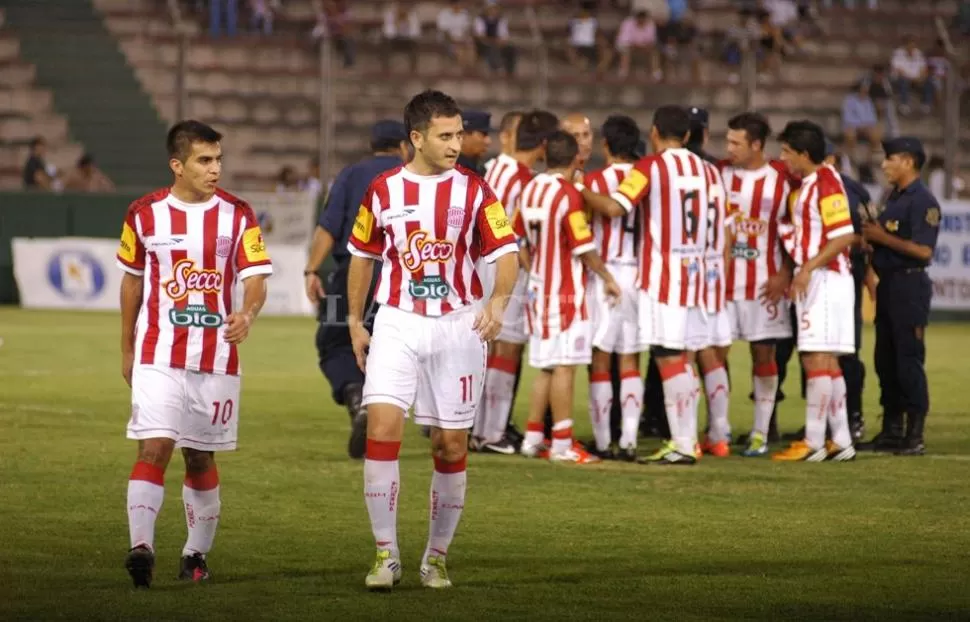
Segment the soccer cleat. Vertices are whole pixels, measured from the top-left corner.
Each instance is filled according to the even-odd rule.
[[[507,425],[504,437],[518,448],[524,439],[523,433],[518,429],[514,423],[510,420]]]
[[[190,580],[194,582],[200,582],[210,579],[210,575],[205,558],[202,554],[197,553],[190,556],[182,556],[180,566],[180,572],[177,578],[180,580]]]
[[[616,460],[627,462],[637,462],[638,458],[637,449],[634,445],[626,448],[619,448],[615,456]]]
[[[826,441],[826,451],[827,455],[826,460],[836,462],[850,461],[854,460],[856,456],[856,452],[852,444],[845,448],[840,447],[831,441]]]
[[[509,440],[504,438],[499,441],[494,443],[484,442],[479,442],[478,451],[485,453],[491,453],[505,455],[514,455],[516,452],[516,446]]]
[[[580,442],[574,442],[573,446],[566,450],[561,452],[549,452],[549,458],[550,462],[563,462],[579,464],[594,464],[603,461],[599,457],[585,450]]]
[[[768,445],[764,436],[756,432],[752,432],[749,436],[749,440],[747,446],[742,452],[742,457],[760,457],[766,455],[768,451]]]
[[[520,452],[524,457],[532,458],[547,459],[549,456],[549,445],[548,440],[538,444],[533,444],[523,441],[520,448]]]
[[[704,453],[717,457],[723,458],[730,456],[730,450],[729,441],[724,440],[713,443],[710,443]]]
[[[384,549],[379,549],[373,566],[365,579],[365,584],[368,589],[376,591],[379,590],[390,590],[401,581],[401,564],[399,559],[391,556],[391,551]]]
[[[155,559],[154,552],[147,546],[143,545],[139,545],[129,550],[125,563],[125,566],[134,584],[134,588],[149,588],[153,578],[153,571]]]
[[[667,441],[661,448],[649,456],[639,459],[638,462],[642,464],[662,466],[675,465],[681,465],[686,466],[696,464],[697,460],[695,456],[686,455],[679,452],[672,441]]]
[[[818,462],[825,461],[828,457],[828,452],[824,446],[818,449],[813,449],[806,444],[803,439],[797,441],[793,441],[789,447],[772,455],[771,458],[774,461],[795,461]]]
[[[420,568],[421,583],[425,587],[436,589],[451,588],[452,584],[448,576],[445,560],[444,556],[429,556]]]
[[[597,447],[595,441],[586,441],[579,444],[579,446],[588,453],[597,457],[603,460],[612,460],[616,459],[616,454],[612,445],[606,449],[601,451]]]
[[[362,410],[354,416],[351,425],[351,431],[348,444],[348,454],[353,459],[360,459],[364,457],[366,450],[367,428],[367,415],[366,410]]]

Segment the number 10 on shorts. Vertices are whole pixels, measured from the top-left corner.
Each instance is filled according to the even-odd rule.
[[[220,423],[223,425],[227,425],[232,418],[233,414],[234,404],[232,399],[228,399],[222,402],[216,401],[212,402],[213,413],[211,423],[214,426]]]
[[[460,377],[462,396],[462,403],[467,403],[471,401],[473,388],[473,374],[469,374],[464,376]]]

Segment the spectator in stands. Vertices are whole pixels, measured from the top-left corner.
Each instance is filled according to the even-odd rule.
[[[508,77],[514,74],[516,62],[516,48],[511,44],[507,17],[503,16],[497,0],[489,0],[482,15],[475,18],[474,25],[474,34],[478,56],[485,58],[490,70],[494,73],[503,70]]]
[[[286,165],[281,168],[277,179],[276,192],[281,193],[301,190],[301,184],[295,168],[289,165]]]
[[[265,35],[272,34],[274,17],[273,8],[268,0],[250,0],[251,15],[250,22],[251,29],[255,32],[261,31]]]
[[[780,69],[782,56],[784,51],[785,43],[784,35],[781,29],[773,25],[770,14],[766,11],[759,11],[757,15],[760,43],[762,51],[760,71],[773,73],[777,73]]]
[[[781,40],[786,48],[789,44],[797,49],[801,46],[801,37],[798,29],[799,21],[799,10],[794,0],[763,0],[763,9],[768,13],[771,26],[780,33]]]
[[[437,17],[437,27],[439,38],[445,41],[449,55],[456,60],[459,71],[467,71],[474,68],[475,60],[475,54],[474,43],[469,36],[471,21],[468,11],[464,8],[461,0],[451,0],[449,6],[441,10]]]
[[[757,54],[759,62],[763,55],[763,48],[752,44],[760,39],[760,25],[754,20],[754,12],[743,7],[737,14],[737,22],[725,31],[725,44],[723,52],[723,61],[731,67],[737,67],[741,65],[745,49],[751,49]],[[728,75],[729,82],[737,83],[741,80],[738,71],[734,71]]]
[[[860,137],[865,139],[868,143],[870,148],[870,154],[880,151],[883,133],[878,120],[875,105],[870,97],[868,84],[864,81],[859,81],[845,97],[842,108],[842,120],[844,143],[844,150],[852,162],[855,162],[857,142]],[[871,155],[865,161],[871,164]]]
[[[924,114],[930,112],[930,106],[934,99],[933,84],[929,79],[928,68],[925,57],[917,46],[915,38],[909,37],[904,46],[895,50],[891,62],[891,74],[899,99],[899,112],[904,115],[911,113],[910,100],[910,90],[915,89],[922,93],[922,104],[921,109]]]
[[[667,0],[667,2],[669,13],[666,23],[672,25],[680,24],[687,16],[689,8],[687,0]]]
[[[629,73],[633,53],[648,60],[651,74],[655,80],[660,80],[662,76],[659,55],[657,47],[657,26],[655,22],[646,11],[640,11],[625,18],[620,27],[616,42],[616,47],[619,53],[619,73],[621,77],[626,77]]]
[[[567,53],[570,61],[577,70],[586,71],[590,65],[595,65],[597,74],[605,73],[612,61],[612,50],[600,33],[598,21],[591,10],[596,3],[584,2],[580,6],[580,10],[577,16],[569,21],[569,44],[567,48]]]
[[[83,192],[114,192],[115,186],[107,176],[97,167],[92,154],[84,154],[78,161],[75,169],[69,172],[64,182],[64,189],[68,191]]]
[[[701,80],[700,71],[700,56],[697,41],[698,32],[689,14],[678,22],[669,24],[666,28],[661,29],[663,40],[661,48],[661,55],[663,60],[662,75],[672,76],[678,68],[684,65],[690,65],[691,79],[696,83]]]
[[[225,21],[225,32],[227,36],[234,37],[237,31],[238,11],[238,0],[209,0],[210,6],[209,24],[210,34],[213,37],[219,37],[222,31],[223,17]]]
[[[40,137],[35,137],[30,144],[30,154],[24,166],[23,175],[23,182],[26,189],[45,190],[54,190],[56,171],[52,166],[48,166],[45,159],[46,153],[46,141]]]
[[[642,11],[646,11],[657,24],[661,27],[669,22],[671,18],[671,10],[667,0],[633,0],[630,3],[630,13],[635,14]]]
[[[928,79],[932,84],[934,95],[934,102],[938,107],[942,100],[942,96],[945,91],[945,84],[950,65],[950,63],[943,39],[936,39],[936,45],[927,57]]]
[[[315,2],[317,21],[312,33],[313,38],[318,40],[328,39],[334,43],[336,49],[342,58],[344,68],[349,68],[354,65],[356,56],[356,45],[353,36],[353,24],[350,12],[344,1],[338,0],[325,0],[321,2]]]
[[[383,36],[386,48],[382,59],[386,70],[390,70],[390,59],[394,56],[402,55],[408,58],[410,71],[414,73],[417,69],[417,61],[418,43],[421,33],[421,23],[416,10],[413,6],[406,6],[399,2],[392,2],[384,9]]]
[[[320,160],[318,155],[314,155],[310,159],[306,176],[299,183],[300,190],[310,193],[315,199],[319,198],[322,192],[322,184],[320,172]]]

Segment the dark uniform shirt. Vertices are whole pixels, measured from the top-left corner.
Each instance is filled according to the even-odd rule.
[[[347,244],[353,223],[368,187],[374,178],[385,172],[403,164],[399,157],[390,155],[377,155],[345,168],[338,174],[328,195],[325,206],[320,216],[319,226],[330,233],[335,241],[332,253],[335,262],[340,263],[348,258]]]
[[[861,183],[846,175],[840,175],[846,190],[847,197],[850,207],[850,214],[854,231],[859,236],[862,232],[862,208],[871,202],[871,197],[868,191]],[[864,268],[867,255],[861,248],[853,247],[850,254],[854,274],[859,270]]]
[[[886,201],[885,208],[878,218],[879,223],[892,235],[935,249],[941,216],[939,203],[919,179],[901,190],[894,187]],[[874,247],[872,259],[873,267],[880,276],[899,271],[925,268],[930,263],[905,254],[897,252],[886,246],[876,244]]]
[[[480,176],[484,176],[485,172],[484,167],[481,162],[464,154],[460,154],[457,160],[457,164],[473,171]]]

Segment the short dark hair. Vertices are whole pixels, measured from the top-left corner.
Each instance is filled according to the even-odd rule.
[[[640,130],[636,122],[631,117],[623,115],[610,115],[602,125],[601,131],[606,143],[607,149],[612,156],[636,159],[637,146],[640,139]]]
[[[461,109],[453,98],[441,91],[428,89],[414,96],[407,104],[404,111],[404,123],[408,137],[412,131],[426,132],[434,118],[439,117],[451,118],[461,115]]]
[[[728,128],[731,130],[743,130],[745,133],[749,142],[761,141],[762,150],[771,134],[770,124],[764,115],[756,112],[745,112],[732,117],[728,122]]]
[[[804,120],[789,122],[779,136],[779,141],[786,144],[797,153],[806,153],[814,164],[820,164],[824,161],[826,149],[826,141],[824,132],[820,126],[810,121]]]
[[[522,111],[511,111],[502,116],[499,130],[503,132],[510,130],[516,122],[520,120],[525,113]]]
[[[383,138],[379,140],[371,140],[370,145],[372,153],[379,153],[391,151],[398,151],[400,148],[401,141],[393,138]]]
[[[193,144],[200,142],[210,144],[219,143],[224,136],[210,126],[195,120],[186,120],[178,123],[171,128],[167,135],[166,144],[169,157],[176,159],[184,163],[190,156]]]
[[[546,157],[546,163],[548,168],[560,168],[568,166],[574,161],[578,153],[578,144],[575,138],[570,134],[561,130],[557,130],[550,135],[547,140]]]
[[[523,114],[516,132],[516,149],[526,151],[538,148],[554,133],[559,129],[559,119],[549,111],[541,110],[534,110]]]
[[[674,140],[672,139],[684,140],[690,131],[691,126],[690,121],[690,116],[686,108],[682,106],[672,105],[666,105],[658,108],[655,112],[653,118],[653,127],[655,127],[661,139]]]

